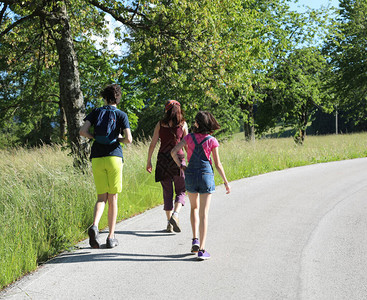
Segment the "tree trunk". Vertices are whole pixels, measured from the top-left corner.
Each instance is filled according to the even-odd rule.
[[[61,106],[65,113],[67,124],[67,134],[72,153],[75,159],[74,161],[76,165],[84,165],[87,156],[89,151],[89,145],[86,140],[79,135],[79,130],[82,125],[85,113],[85,109],[82,92],[80,86],[80,82],[77,59],[73,44],[73,40],[70,28],[69,18],[67,12],[65,4],[64,3],[56,6],[53,17],[49,19],[50,23],[55,31],[55,37],[56,46],[59,58],[60,69],[59,76],[60,96]]]
[[[247,141],[251,141],[254,142],[255,140],[255,136],[254,117],[254,108],[252,103],[248,103],[244,106],[246,107],[240,107],[243,108],[248,112],[248,116],[247,120],[244,121],[244,132],[245,138]]]
[[[307,124],[308,122],[308,115],[307,111],[303,111],[299,116],[298,132],[296,133],[294,137],[294,142],[295,140],[296,144],[303,145],[304,140],[305,140]]]
[[[65,111],[61,104],[61,102],[59,102],[60,118],[59,116],[60,129],[59,136],[61,141],[66,141],[67,130],[66,129],[66,124],[67,124]]]

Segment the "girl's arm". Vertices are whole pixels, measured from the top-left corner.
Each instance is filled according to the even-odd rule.
[[[186,169],[186,166],[181,166],[181,162],[177,154],[181,149],[187,145],[185,140],[184,139],[174,147],[171,151],[171,155],[174,160],[178,166],[184,170]]]
[[[220,160],[218,147],[216,147],[212,149],[213,158],[215,166],[218,172],[224,181],[224,184],[227,192],[226,192],[227,194],[230,193],[231,189],[229,185],[228,181],[225,175],[224,169],[222,165]]]
[[[152,155],[156,146],[157,143],[159,139],[160,121],[156,125],[150,145],[149,145],[147,162],[146,169],[150,174],[152,171],[152,165],[151,161]]]
[[[89,130],[92,124],[90,124],[92,123],[88,120],[87,119],[80,129],[79,133],[81,137],[82,136],[87,137],[87,138],[92,139],[95,137],[89,132]]]

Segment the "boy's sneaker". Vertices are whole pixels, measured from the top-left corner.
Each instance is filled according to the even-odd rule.
[[[193,238],[195,239],[192,239],[192,244],[191,253],[198,253],[198,252],[200,248],[199,241],[197,238]]]
[[[96,248],[96,249],[100,247],[100,244],[98,240],[99,233],[98,229],[96,225],[92,225],[88,230],[89,239],[89,243],[92,248]]]
[[[181,232],[181,230],[179,226],[179,221],[178,217],[173,214],[170,219],[169,221],[172,225],[173,227],[173,231],[176,232]]]
[[[169,224],[168,222],[167,229],[166,231],[170,233],[174,232],[173,231],[173,226],[170,222]]]
[[[113,248],[117,246],[118,246],[118,240],[114,238],[107,238],[106,241],[106,248]]]
[[[203,250],[199,250],[197,258],[197,260],[201,260],[199,261],[210,259],[210,255],[207,251]]]

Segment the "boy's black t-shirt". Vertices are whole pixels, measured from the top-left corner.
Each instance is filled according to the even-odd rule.
[[[91,149],[91,153],[90,158],[104,157],[109,156],[115,156],[123,158],[122,148],[120,143],[116,142],[110,145],[100,144],[94,141]],[[116,111],[116,128],[115,130],[117,134],[121,132],[121,134],[125,128],[130,128],[128,117],[126,113],[118,109],[114,106],[109,105],[108,108]],[[89,114],[84,118],[84,121],[89,120],[94,127],[97,122],[99,114],[103,108],[101,107],[95,109]]]

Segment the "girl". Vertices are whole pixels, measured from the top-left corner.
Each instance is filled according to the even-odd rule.
[[[163,189],[164,207],[167,219],[167,232],[180,232],[180,230],[178,214],[181,208],[185,203],[185,183],[184,174],[173,160],[171,154],[170,154],[173,147],[182,140],[182,138],[188,134],[187,124],[184,119],[180,103],[174,100],[170,100],[166,102],[165,109],[165,114],[162,120],[157,123],[153,135],[149,148],[146,169],[150,174],[152,171],[152,167],[151,158],[159,138],[161,143],[157,158],[157,163],[155,173],[155,181],[161,183]],[[181,164],[185,165],[184,155],[183,151],[177,151],[177,159]],[[174,208],[173,205],[173,198],[174,194],[173,187],[173,182],[176,194]]]
[[[89,243],[92,248],[100,248],[98,225],[104,210],[105,205],[108,201],[108,216],[109,234],[106,240],[106,248],[112,248],[118,245],[118,242],[114,235],[117,215],[117,198],[122,189],[122,175],[123,159],[121,143],[128,144],[132,142],[132,137],[127,114],[116,108],[121,98],[121,90],[118,84],[113,84],[106,87],[101,94],[105,101],[105,106],[94,109],[84,120],[85,122],[79,131],[80,135],[94,140],[91,150],[92,170],[98,196],[94,211],[94,221],[92,226],[88,229]],[[92,126],[94,127],[94,135],[89,131]],[[99,139],[99,134],[103,134],[104,138]],[[124,137],[120,134],[123,133]]]
[[[205,249],[205,245],[207,233],[208,221],[208,213],[210,205],[211,196],[215,189],[214,176],[213,169],[211,163],[210,154],[212,153],[215,166],[218,172],[223,179],[227,195],[231,190],[226,178],[224,170],[220,161],[218,149],[219,144],[217,140],[209,135],[221,127],[211,113],[204,111],[199,111],[195,118],[195,122],[192,133],[186,136],[179,144],[175,146],[171,152],[173,158],[177,165],[185,171],[185,182],[191,206],[191,212],[190,216],[192,228],[193,236],[191,252],[198,253],[197,259],[200,260],[210,259],[210,254]],[[187,146],[188,159],[189,163],[187,167],[182,163],[177,155],[182,148]],[[198,230],[200,234],[200,243],[198,239]]]

